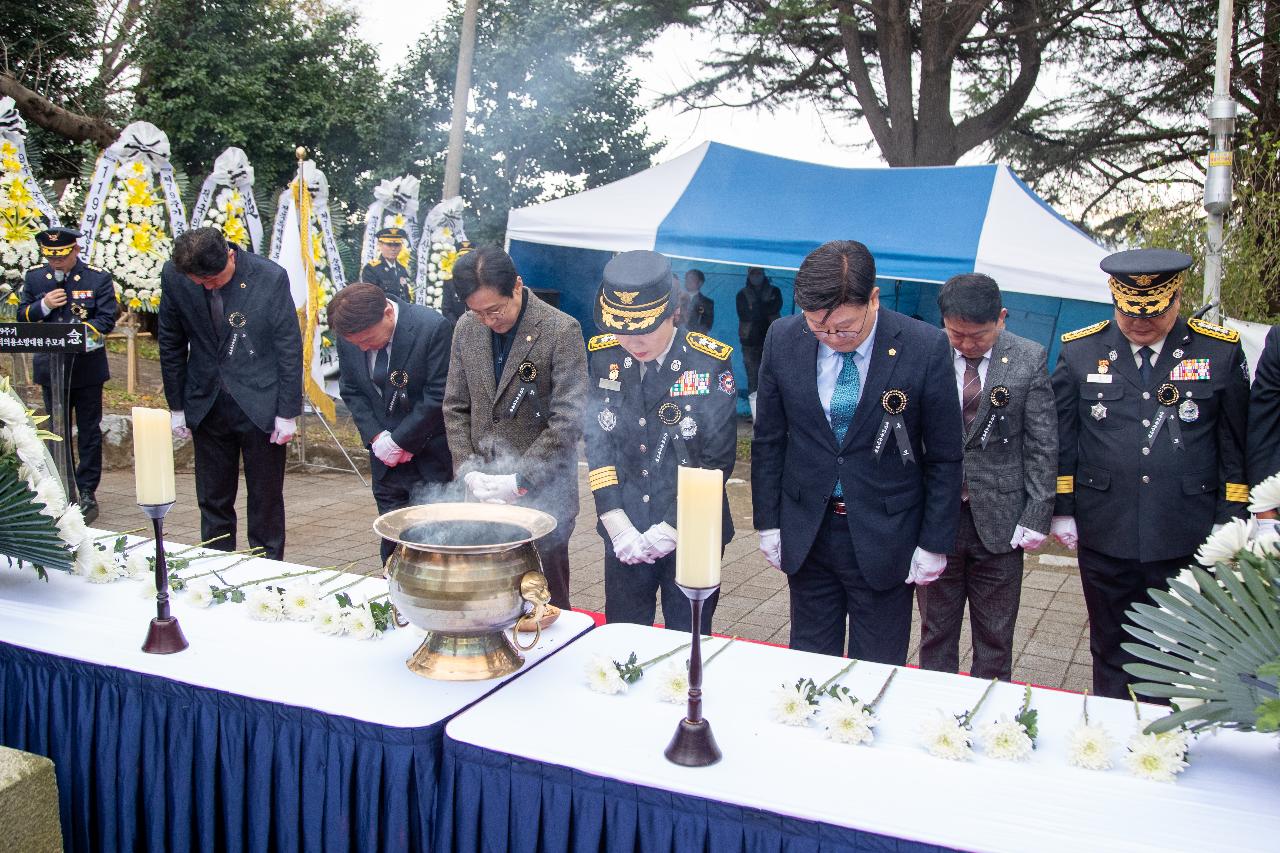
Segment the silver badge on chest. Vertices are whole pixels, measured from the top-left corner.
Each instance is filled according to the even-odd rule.
[[[1090,410],[1091,415],[1096,421],[1101,421],[1107,417],[1108,411],[1105,405],[1100,402],[1093,405]]]
[[[686,416],[679,422],[679,428],[683,438],[689,439],[695,436],[697,432],[697,425],[694,419],[690,416]]]
[[[1191,399],[1187,399],[1178,407],[1178,415],[1181,420],[1188,423],[1195,422],[1199,417],[1199,408],[1197,403]]]
[[[606,432],[611,432],[617,425],[617,415],[609,408],[605,406],[598,414],[597,420],[602,430]]]

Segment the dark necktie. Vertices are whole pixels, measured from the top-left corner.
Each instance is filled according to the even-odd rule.
[[[380,393],[384,393],[389,373],[389,354],[387,348],[383,347],[376,352],[371,376],[372,380]]]
[[[1137,351],[1140,359],[1139,369],[1142,386],[1145,388],[1150,386],[1151,381],[1152,367],[1151,358],[1155,352],[1148,346],[1143,346]]]
[[[215,339],[221,342],[225,320],[223,299],[221,288],[216,288],[208,291],[209,297],[209,310],[212,329]]]
[[[982,357],[965,357],[966,364],[961,397],[964,430],[966,434],[975,420],[979,406],[981,387],[981,381],[978,369],[983,359]]]
[[[651,405],[665,390],[662,385],[662,372],[661,365],[658,360],[643,362],[644,371],[641,383],[647,405]]]

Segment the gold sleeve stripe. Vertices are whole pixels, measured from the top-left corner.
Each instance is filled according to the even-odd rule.
[[[1071,474],[1057,477],[1056,486],[1056,494],[1072,494],[1074,491],[1074,478]]]
[[[592,492],[611,486],[619,485],[615,466],[606,466],[589,471],[589,486]]]
[[[1225,500],[1232,502],[1249,502],[1249,490],[1246,484],[1227,483],[1225,487]]]

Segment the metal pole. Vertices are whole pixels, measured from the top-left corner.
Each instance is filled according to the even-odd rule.
[[[1233,38],[1233,0],[1219,0],[1214,95],[1209,106],[1208,114],[1211,143],[1204,192],[1204,208],[1207,212],[1205,269],[1203,303],[1209,307],[1209,319],[1221,322],[1221,279],[1222,275],[1225,217],[1231,206],[1233,139],[1236,105],[1230,96],[1231,49]]]
[[[476,33],[476,19],[479,0],[466,0],[460,37],[458,61],[456,71],[451,130],[445,168],[443,199],[449,199],[460,195],[461,163],[466,117],[468,107]]]

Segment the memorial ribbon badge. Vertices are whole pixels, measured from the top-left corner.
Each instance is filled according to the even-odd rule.
[[[514,417],[523,401],[527,398],[532,398],[534,407],[534,417],[540,419],[542,416],[535,383],[538,373],[536,365],[530,361],[524,361],[517,367],[517,375],[521,382],[521,387],[508,410],[508,416]]]
[[[227,321],[232,330],[227,346],[226,357],[231,358],[234,354],[241,340],[249,356],[253,358],[256,354],[253,348],[245,328],[248,319],[242,312],[236,311],[227,316]]]
[[[387,403],[387,415],[393,415],[399,405],[408,405],[408,401],[406,389],[409,381],[409,374],[403,370],[394,370],[388,376],[388,383],[392,386],[393,390],[389,396]]]
[[[1007,432],[1007,422],[1003,410],[1011,402],[1011,392],[1006,386],[998,385],[992,388],[988,396],[992,409],[980,435],[980,445],[985,450],[993,431],[998,432],[1002,443],[1007,444],[1009,440]]]
[[[902,463],[915,462],[910,441],[902,416],[908,404],[908,395],[900,389],[890,389],[883,394],[881,400],[883,408],[886,414],[878,431],[873,447],[875,457],[879,459],[890,434],[894,436]]]
[[[1179,419],[1175,414],[1180,395],[1177,387],[1169,383],[1164,383],[1157,389],[1156,398],[1161,407],[1157,413],[1147,435],[1147,448],[1153,447],[1160,431],[1167,423],[1172,443],[1177,450],[1184,450],[1181,433]]]

